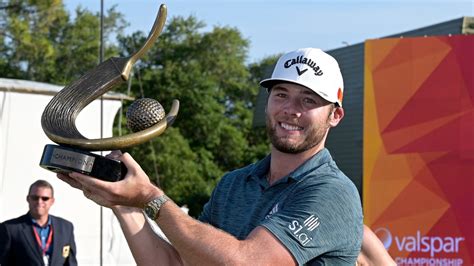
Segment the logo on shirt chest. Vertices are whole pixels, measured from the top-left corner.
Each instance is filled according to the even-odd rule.
[[[307,235],[320,225],[319,217],[318,217],[314,215],[310,215],[308,218],[301,223],[299,221],[295,220],[291,221],[288,227],[291,231],[294,237],[301,245],[305,246],[313,239]]]
[[[278,203],[274,205],[272,209],[265,217],[265,219],[267,219],[279,211],[279,203]]]

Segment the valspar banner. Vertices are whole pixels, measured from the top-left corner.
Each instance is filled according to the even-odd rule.
[[[365,43],[364,121],[363,196],[365,221],[380,238],[389,252],[399,265],[474,265],[474,35],[370,40]]]

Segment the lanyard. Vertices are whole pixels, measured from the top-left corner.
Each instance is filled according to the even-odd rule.
[[[48,238],[46,243],[45,247],[42,246],[42,242],[38,233],[35,226],[33,226],[34,234],[35,232],[35,237],[40,247],[41,247],[43,256],[45,256],[52,242],[53,230],[53,229],[52,225],[49,225],[50,227]]]

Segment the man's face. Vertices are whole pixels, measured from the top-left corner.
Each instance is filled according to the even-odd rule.
[[[50,207],[54,204],[54,199],[52,196],[52,192],[50,188],[46,187],[33,187],[27,197],[27,201],[29,205],[29,209],[31,214],[33,218],[37,219],[44,216],[48,215]]]
[[[281,83],[276,85],[271,89],[267,106],[267,114],[266,118],[267,132],[273,146],[280,152],[294,154],[303,152],[311,149],[323,145],[329,128],[332,126],[329,121],[333,109],[333,105],[312,91],[302,86],[289,83]]]

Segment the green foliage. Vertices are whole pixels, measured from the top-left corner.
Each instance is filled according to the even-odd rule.
[[[169,196],[179,205],[187,204],[190,210],[190,214],[196,216],[198,215],[204,203],[207,201],[212,189],[215,185],[215,181],[213,177],[222,175],[221,169],[216,168],[213,163],[209,153],[205,150],[192,151],[187,140],[180,134],[179,129],[175,127],[171,127],[159,137],[149,142],[130,149],[129,151],[140,164],[144,170],[155,183],[164,189]]]
[[[270,56],[263,59],[259,62],[255,63],[249,65],[248,68],[251,74],[251,82],[253,82],[256,84],[262,80],[270,77],[272,73],[271,72],[273,69],[278,59],[281,55],[282,54],[278,54],[276,55]]]
[[[87,10],[80,8],[76,9],[75,20],[72,21],[61,0],[44,0],[40,1],[28,0],[9,0],[2,4],[0,11],[0,51],[0,69],[6,69],[2,73],[4,77],[16,78],[54,83],[65,84],[80,77],[87,71],[99,64],[99,54],[100,26],[99,14],[94,14]],[[115,11],[115,6],[106,11],[104,22],[104,39],[108,38],[111,32],[120,34],[126,24],[122,14]],[[113,45],[108,45],[106,49],[106,54],[117,54],[117,48]]]

